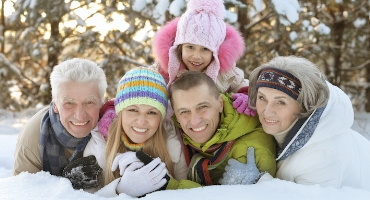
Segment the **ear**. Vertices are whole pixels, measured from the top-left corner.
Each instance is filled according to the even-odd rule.
[[[54,102],[53,105],[53,109],[55,113],[59,113],[58,109],[56,105],[56,102]]]
[[[223,102],[224,104],[222,96],[220,93],[218,100],[220,104],[220,108],[219,112],[222,113],[223,111]]]

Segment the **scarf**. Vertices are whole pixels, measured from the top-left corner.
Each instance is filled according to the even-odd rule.
[[[87,144],[91,137],[91,134],[83,138],[76,138],[69,134],[67,130],[63,126],[61,122],[58,114],[54,112],[53,107],[53,103],[51,103],[48,112],[44,116],[41,123],[40,132],[40,151],[42,167],[42,170],[50,172],[52,175],[61,176],[62,172],[66,165],[70,162],[75,158],[83,157],[81,156]],[[64,152],[64,148],[75,149],[73,154],[68,159]]]
[[[214,184],[211,179],[209,172],[210,170],[214,169],[220,165],[226,158],[230,149],[235,141],[233,140],[230,141],[212,145],[211,147],[206,150],[206,154],[210,155],[210,158],[207,158],[199,152],[202,152],[202,149],[194,146],[192,144],[184,145],[184,152],[187,163],[189,167],[188,178],[191,180],[201,184],[202,185],[212,185]]]
[[[130,142],[126,134],[124,133],[122,133],[121,138],[122,143],[123,141],[124,146],[128,148],[129,150],[137,152],[136,151],[142,150],[144,143],[136,144]]]

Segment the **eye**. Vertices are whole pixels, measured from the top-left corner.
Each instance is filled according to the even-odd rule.
[[[189,113],[189,111],[183,110],[185,111],[181,111],[180,114],[181,115]]]
[[[189,49],[193,49],[195,48],[191,45],[185,46]]]
[[[67,101],[63,103],[63,107],[68,108],[73,108],[76,104],[74,102],[70,101]]]
[[[259,100],[264,101],[265,101],[265,98],[261,95],[259,95],[258,98]]]
[[[207,48],[203,48],[204,51],[209,51],[211,50]]]
[[[149,111],[148,114],[151,115],[157,115],[158,113],[154,111]]]
[[[133,108],[130,108],[126,110],[129,112],[138,112],[138,110]]]
[[[208,106],[207,105],[203,105],[198,108],[201,109],[208,108]]]
[[[84,103],[84,106],[87,108],[91,108],[95,106],[96,104],[96,102],[94,101],[89,101],[91,100],[87,101]]]
[[[279,101],[278,104],[281,105],[285,105],[287,104],[283,101]]]

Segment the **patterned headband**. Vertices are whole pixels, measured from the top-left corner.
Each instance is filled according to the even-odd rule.
[[[257,81],[256,87],[257,91],[259,87],[267,87],[279,90],[287,94],[295,100],[297,100],[298,97],[301,90],[301,84],[299,80],[293,75],[285,71],[278,69],[268,67],[270,68],[265,68],[261,71]]]

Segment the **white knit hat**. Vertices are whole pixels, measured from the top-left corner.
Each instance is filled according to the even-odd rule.
[[[225,39],[226,35],[226,23],[224,22],[225,10],[223,3],[223,0],[190,0],[187,6],[187,10],[181,17],[178,23],[175,41],[173,46],[170,48],[169,53],[168,72],[169,76],[169,84],[173,82],[180,68],[180,61],[177,57],[177,46],[181,44],[188,43],[204,46],[212,51],[214,59],[207,68],[206,74],[216,82],[217,76],[220,69],[220,63],[218,57],[219,48]]]

